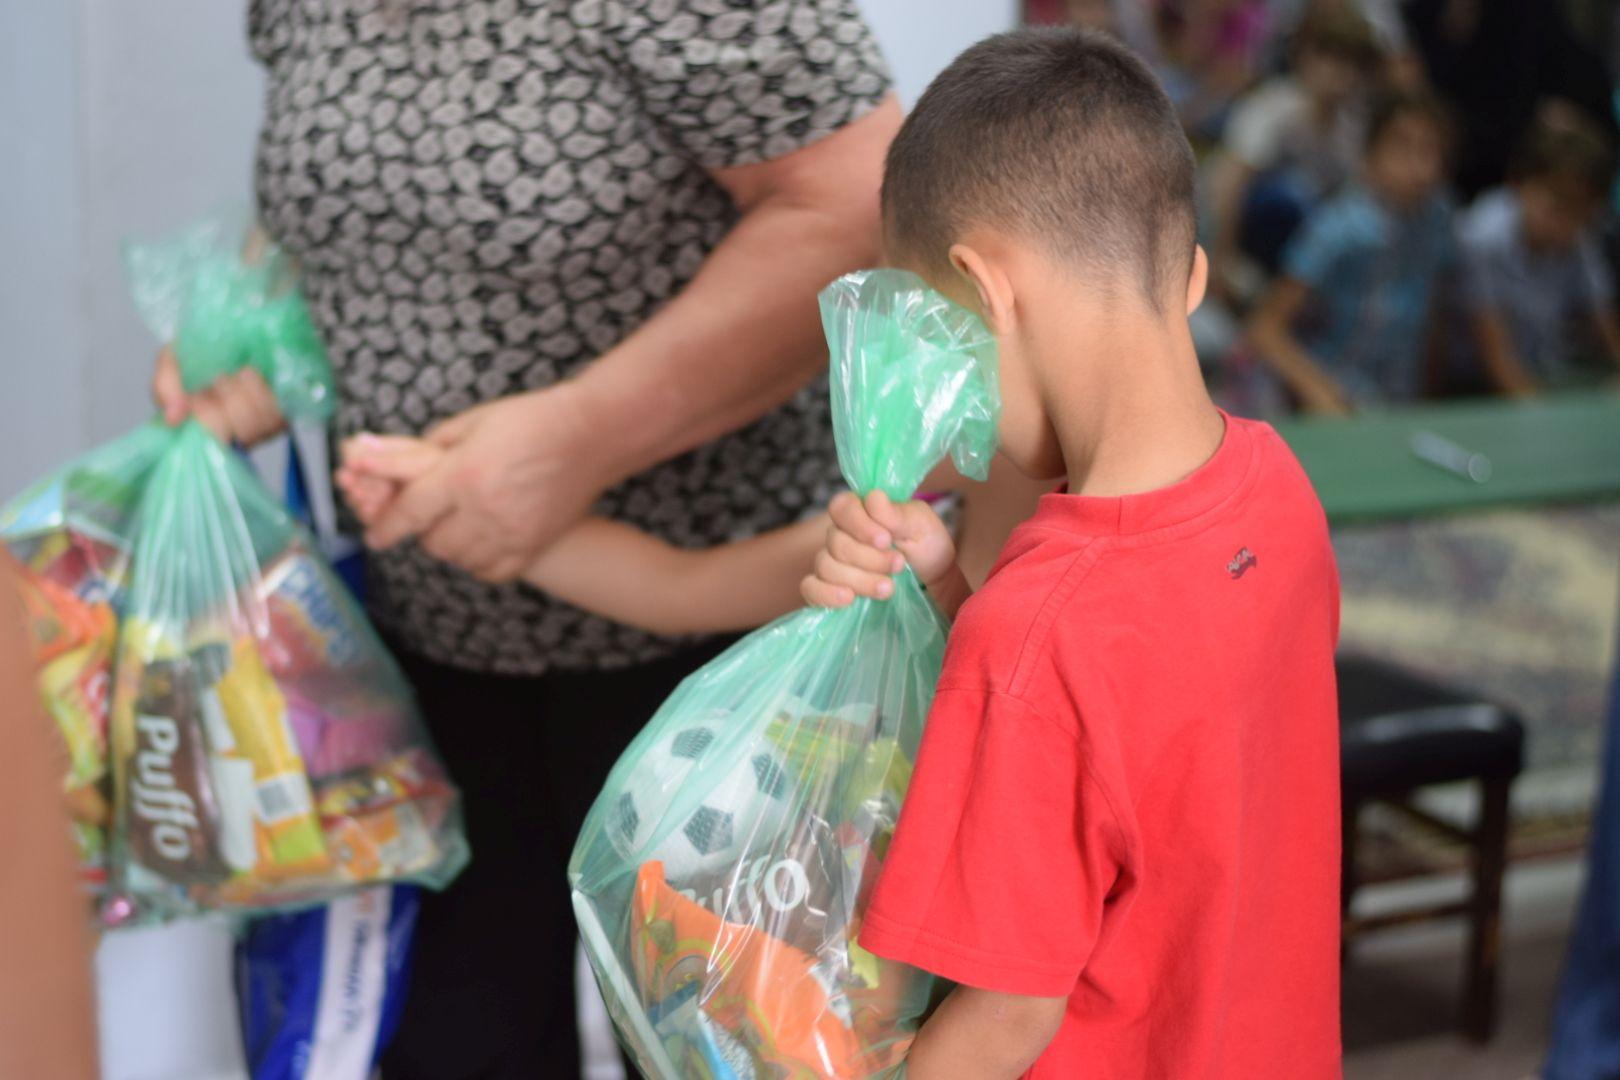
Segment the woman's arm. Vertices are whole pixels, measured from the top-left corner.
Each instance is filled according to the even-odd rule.
[[[553,387],[486,403],[440,425],[427,435],[448,452],[442,467],[412,483],[381,515],[366,540],[381,549],[415,535],[429,553],[492,581],[516,577],[608,487],[756,419],[801,389],[826,364],[814,296],[838,274],[875,262],[879,247],[879,190],[884,153],[901,119],[898,104],[889,97],[877,109],[808,147],[761,164],[718,170],[714,176],[741,209],[741,218],[682,291],[643,325],[576,376]]]
[[[1298,396],[1307,411],[1343,415],[1352,411],[1347,396],[1339,385],[1300,343],[1291,329],[1309,294],[1308,287],[1298,280],[1284,277],[1276,281],[1249,322],[1249,339],[1263,361],[1275,370]]]
[[[566,532],[524,573],[524,580],[560,600],[621,623],[664,635],[740,631],[758,627],[801,606],[798,586],[826,540],[828,521],[823,515],[746,540],[704,550],[681,549],[623,523],[592,517]]]
[[[898,103],[892,96],[868,114],[808,147],[764,163],[716,170],[713,175],[738,205],[742,216],[684,290],[626,340],[595,362],[575,381],[586,411],[620,436],[609,479],[616,482],[749,423],[793,395],[825,367],[825,350],[814,296],[841,273],[874,263],[879,256],[880,218],[878,201],[884,155],[902,119]]]

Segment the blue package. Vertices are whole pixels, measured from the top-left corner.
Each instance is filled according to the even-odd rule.
[[[252,1080],[367,1080],[397,1028],[408,984],[412,937],[421,901],[416,886],[400,885],[367,890],[314,909],[252,920],[239,940],[236,957],[238,996],[245,1055]],[[324,431],[301,431],[295,426],[288,460],[285,501],[291,513],[312,528],[327,559],[357,598],[363,599],[363,548],[336,532]]]
[[[311,910],[256,919],[249,925],[237,948],[237,973],[245,1055],[252,1080],[367,1080],[398,1026],[408,984],[412,936],[420,904],[418,888],[406,885],[370,889]]]

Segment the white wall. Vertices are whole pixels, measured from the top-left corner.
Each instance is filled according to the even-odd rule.
[[[860,0],[860,4],[890,63],[902,102],[908,107],[915,102],[930,80],[967,46],[991,34],[1011,28],[1019,5],[1015,0]]]
[[[250,162],[263,80],[245,50],[242,3],[225,0],[0,0],[0,252],[0,501],[66,457],[126,430],[150,414],[146,386],[155,347],[128,303],[118,252],[123,237],[159,234],[217,206],[250,198]],[[106,1067],[109,1080],[191,1080],[234,1072],[229,996],[221,991],[226,949],[216,930],[198,927],[117,940],[100,958]],[[862,0],[891,64],[903,102],[912,103],[931,77],[963,47],[1012,23],[1015,0]]]
[[[0,160],[0,468],[0,499],[70,454],[127,429],[148,415],[147,390],[153,346],[126,299],[119,254],[123,236],[161,233],[216,205],[248,199],[251,153],[262,80],[246,51],[241,4],[209,0],[6,0],[0,3],[0,131],[5,133],[6,158]]]

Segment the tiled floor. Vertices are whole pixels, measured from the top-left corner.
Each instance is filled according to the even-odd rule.
[[[1551,1005],[1580,886],[1581,864],[1576,858],[1515,865],[1506,884],[1501,982],[1501,1023],[1495,1039],[1485,1048],[1476,1048],[1454,1033],[1464,934],[1460,926],[1411,927],[1364,938],[1344,974],[1346,1080],[1524,1080],[1534,1075],[1544,1052]],[[1456,884],[1424,882],[1367,893],[1370,910],[1390,901],[1398,888],[1407,897],[1455,892]]]

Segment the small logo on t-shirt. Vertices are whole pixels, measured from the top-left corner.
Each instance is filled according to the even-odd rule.
[[[1245,546],[1237,553],[1227,565],[1227,571],[1234,580],[1240,578],[1250,569],[1257,566],[1258,561],[1256,555]]]

